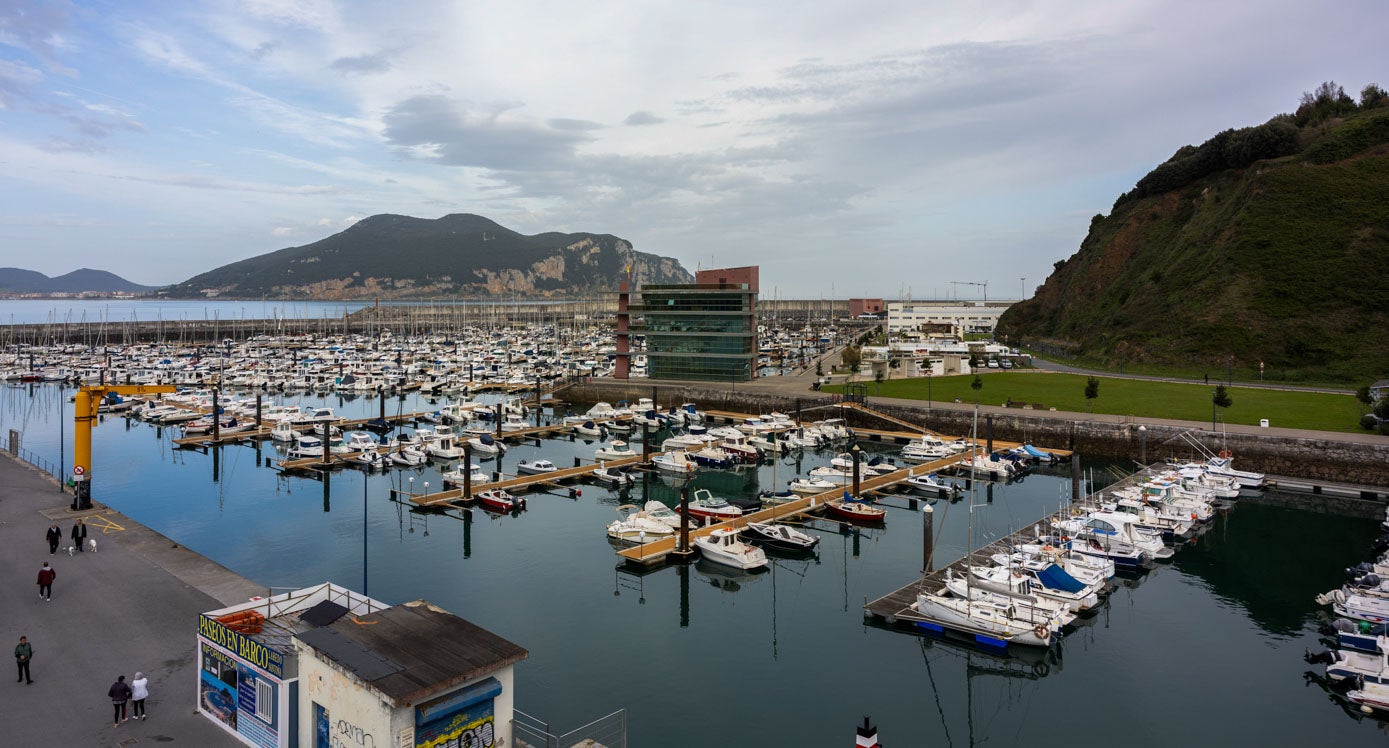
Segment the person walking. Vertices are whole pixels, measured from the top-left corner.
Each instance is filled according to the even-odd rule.
[[[55,555],[62,538],[62,532],[56,523],[50,525],[47,531],[46,536],[50,549],[50,555]]]
[[[30,675],[30,662],[32,658],[33,651],[25,636],[21,636],[18,644],[15,649],[15,657],[17,662],[19,677],[16,682],[25,681],[28,683],[33,683]]]
[[[108,690],[108,695],[112,700],[114,711],[114,727],[118,727],[122,723],[126,721],[126,705],[132,695],[132,689],[125,681],[125,676],[121,674]]]
[[[148,678],[141,672],[137,671],[130,685],[132,692],[132,718],[143,721],[146,717],[145,708],[145,701],[148,697]]]
[[[87,536],[87,528],[80,518],[78,518],[71,532],[71,537],[74,542],[74,546],[78,552],[83,552]]]
[[[48,562],[44,562],[38,573],[37,580],[39,587],[39,596],[51,602],[51,594],[52,584],[56,577],[56,571],[52,568]]]

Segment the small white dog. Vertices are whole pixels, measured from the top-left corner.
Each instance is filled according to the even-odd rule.
[[[69,556],[73,556],[75,553],[75,546],[69,545],[66,549],[66,551]]]
[[[89,538],[87,541],[88,548],[87,549],[89,552],[96,553],[97,549],[97,540],[94,538]]]

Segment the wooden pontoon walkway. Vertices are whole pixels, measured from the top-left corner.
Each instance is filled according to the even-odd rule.
[[[922,590],[938,590],[944,586],[946,571],[953,568],[953,574],[958,577],[968,573],[968,565],[992,565],[992,555],[1000,553],[1009,553],[1015,546],[1033,541],[1035,525],[1041,524],[1048,531],[1052,521],[1066,519],[1071,510],[1060,510],[1047,515],[1019,530],[978,549],[947,565],[925,574],[920,578],[865,605],[865,616],[878,619],[889,625],[929,621],[913,609],[918,592]],[[1104,489],[1109,491],[1150,478],[1150,472],[1141,470]],[[1076,504],[1092,503],[1096,494],[1092,494]]]
[[[221,435],[218,439],[214,439],[210,431],[208,434],[174,439],[173,444],[180,446],[207,446],[215,443],[232,442],[248,439],[262,439],[270,437],[272,428],[263,426],[261,428]],[[360,427],[372,422],[379,420],[379,416],[370,418],[353,419],[331,422],[331,425],[340,429],[350,429]],[[429,413],[421,411],[409,413],[388,415],[384,418],[389,423],[418,421]],[[305,425],[295,430],[311,435],[316,433],[316,426]]]
[[[774,521],[822,510],[827,503],[839,500],[850,487],[846,485],[821,493],[804,497],[746,514],[734,519],[697,528],[693,527],[695,520],[691,522],[690,539],[707,535],[720,528],[741,528],[754,521]],[[860,479],[860,494],[878,490],[894,485],[916,475],[925,475],[949,466],[966,458],[970,453],[964,452],[936,461],[908,467],[880,476]],[[618,551],[617,555],[628,561],[644,565],[660,563],[675,549],[677,538],[671,537]]]
[[[564,481],[586,477],[601,467],[616,468],[640,463],[642,459],[639,455],[588,465],[561,469],[546,473],[522,475],[501,481],[476,484],[472,486],[474,491],[498,489],[507,490],[530,488],[539,485],[556,485]],[[409,500],[417,506],[426,507],[449,505],[455,502],[470,500],[464,493],[462,487],[428,494],[408,495]]]

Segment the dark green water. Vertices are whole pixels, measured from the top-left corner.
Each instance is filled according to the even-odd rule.
[[[620,498],[597,486],[583,486],[580,498],[533,494],[529,511],[517,517],[418,515],[387,498],[391,486],[440,486],[436,470],[370,476],[344,470],[323,481],[282,477],[260,465],[273,448],[230,447],[213,456],[174,450],[151,426],[116,419],[98,428],[94,440],[97,499],[267,587],[295,587],[326,581],[363,588],[364,489],[369,593],[391,604],[423,597],[527,647],[532,656],[517,669],[517,706],[564,731],[625,706],[633,746],[846,746],[862,716],[871,714],[888,746],[1041,745],[1379,745],[1389,740],[1379,723],[1351,718],[1319,688],[1305,684],[1302,651],[1317,645],[1315,595],[1339,584],[1343,567],[1365,559],[1375,522],[1243,502],[1167,565],[1115,592],[1108,604],[1048,657],[1009,660],[863,624],[862,604],[910,581],[920,567],[921,515],[904,508],[890,512],[885,528],[846,535],[824,522],[818,558],[777,561],[773,572],[743,577],[700,564],[639,575],[620,573],[603,530]],[[1037,475],[979,491],[975,519],[977,543],[1007,533],[1054,509],[1070,489],[1067,479]],[[0,428],[23,428],[27,447],[57,458],[56,389],[0,390]],[[951,560],[967,547],[968,504],[936,504],[936,522],[943,527],[937,558]],[[593,443],[551,441],[513,448],[502,460],[507,472],[521,459],[541,455],[563,466],[592,455]],[[773,485],[772,465],[753,471],[702,474],[696,484],[724,494]],[[775,484],[829,460],[828,454],[777,463]],[[334,400],[340,413],[375,413],[375,402]],[[656,480],[647,489],[653,497],[670,499],[675,491]]]

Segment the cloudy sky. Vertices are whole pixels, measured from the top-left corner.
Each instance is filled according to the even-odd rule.
[[[521,232],[586,231],[617,234],[640,250],[676,257],[689,269],[759,263],[766,296],[947,296],[953,281],[988,283],[989,298],[1015,298],[1076,250],[1092,216],[1180,146],[1293,109],[1300,93],[1333,78],[1354,95],[1369,81],[1389,86],[1383,42],[1389,8],[1382,0],[1227,2],[1168,0],[1026,2],[691,0],[301,2],[289,0],[36,2],[0,2],[0,263],[56,275],[84,266],[111,270],[142,284],[172,283],[224,263],[323,238],[368,215],[390,212],[430,218],[456,212],[480,213]],[[979,297],[978,286],[956,286],[959,297]]]

